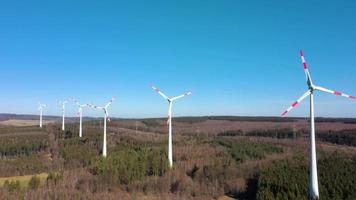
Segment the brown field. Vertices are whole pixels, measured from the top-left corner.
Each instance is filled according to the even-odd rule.
[[[2,121],[1,120],[0,125],[7,126],[21,126],[19,127],[26,126],[37,126],[39,125],[39,121],[37,120],[26,120],[14,119],[10,119],[8,120]],[[50,120],[43,120],[43,125],[47,125],[47,124],[55,122],[56,121]]]

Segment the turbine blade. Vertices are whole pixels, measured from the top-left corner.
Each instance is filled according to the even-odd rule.
[[[112,102],[117,98],[113,97],[112,97],[106,105],[105,108],[106,106],[106,108],[112,104]]]
[[[302,50],[300,50],[300,55],[304,69],[304,70],[306,77],[307,83],[310,87],[312,84],[312,80],[309,72],[308,65],[304,57],[304,54]]]
[[[281,114],[283,116],[284,116],[294,108],[308,96],[311,94],[311,91],[309,90],[303,94],[298,100],[292,103],[290,107]]]
[[[43,108],[48,106],[45,104],[41,104],[39,101],[38,106],[39,108]]]
[[[169,99],[163,92],[162,93],[160,89],[152,85],[152,87],[151,85],[152,89],[159,93],[164,99],[169,100]]]
[[[81,105],[77,99],[73,98],[72,98],[68,101],[74,102],[76,105],[81,106]]]
[[[330,90],[326,88],[318,86],[315,86],[315,89],[321,91],[332,94],[337,95],[335,96],[340,96],[352,99],[356,99],[356,96],[349,95],[338,91]]]
[[[179,99],[183,97],[188,96],[192,94],[191,92],[187,92],[187,93],[180,95],[171,99],[171,101],[173,101]]]
[[[66,100],[62,101],[58,100],[56,100],[58,104],[64,105],[65,104],[69,102]]]
[[[103,109],[103,107],[100,107],[93,104],[86,104],[90,107],[96,109]]]

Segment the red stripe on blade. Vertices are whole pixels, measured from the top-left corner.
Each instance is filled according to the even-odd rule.
[[[303,63],[304,69],[307,69],[307,63],[305,62]]]
[[[296,102],[293,103],[292,106],[293,107],[297,106],[298,104],[297,100]]]
[[[338,96],[341,96],[343,94],[341,92],[335,91],[334,90],[334,94]]]
[[[286,115],[288,112],[289,111],[286,111],[282,113],[282,116]]]

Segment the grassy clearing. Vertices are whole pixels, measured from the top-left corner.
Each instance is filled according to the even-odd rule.
[[[20,187],[23,188],[27,188],[28,184],[30,180],[33,176],[36,176],[40,178],[41,186],[45,182],[48,176],[48,173],[42,173],[33,175],[18,176],[8,177],[0,178],[0,187],[3,187],[6,180],[10,182],[11,181],[19,181],[20,183]]]

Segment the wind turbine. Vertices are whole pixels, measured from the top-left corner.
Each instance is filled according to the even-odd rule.
[[[62,105],[62,131],[66,130],[65,129],[65,104],[66,104],[69,102],[65,100],[66,101],[59,101],[57,100],[58,103]]]
[[[108,108],[112,103],[115,99],[115,97],[113,97],[104,107],[100,107],[92,104],[87,104],[91,107],[97,109],[103,110],[104,112],[104,128],[103,145],[103,156],[106,157],[107,155],[107,150],[106,133],[106,121],[108,120],[110,123],[110,116],[109,118]]]
[[[169,125],[169,131],[168,148],[168,157],[170,168],[174,167],[173,166],[172,145],[172,125],[171,121],[172,115],[172,105],[174,101],[181,98],[193,94],[190,92],[171,98],[167,97],[164,93],[162,93],[160,89],[154,86],[151,86],[152,88],[153,89],[160,94],[163,98],[167,100],[169,104],[168,116],[167,125]]]
[[[309,192],[310,198],[314,199],[318,199],[319,197],[318,183],[317,170],[316,149],[315,138],[315,134],[314,111],[314,91],[320,91],[352,99],[356,99],[356,97],[336,91],[330,90],[320,86],[314,85],[309,72],[307,63],[304,57],[302,50],[300,50],[300,54],[301,58],[303,64],[307,82],[308,89],[297,101],[293,102],[291,106],[281,114],[284,116],[294,108],[302,101],[307,97],[310,96],[310,127],[311,131],[310,140],[310,147],[309,170]]]
[[[72,99],[72,101],[76,103],[79,108],[78,110],[78,114],[80,118],[80,122],[79,133],[79,137],[82,137],[82,118],[83,108],[87,107],[89,104],[80,104],[76,99]]]
[[[41,104],[39,101],[38,106],[39,104],[38,108],[40,112],[40,122],[39,127],[42,128],[42,120],[43,110],[46,106],[46,104]]]

